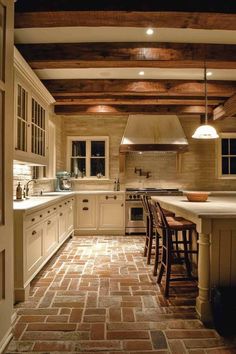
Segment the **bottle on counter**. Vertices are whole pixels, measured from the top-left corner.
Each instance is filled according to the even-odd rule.
[[[26,189],[24,185],[23,192],[23,197],[25,200],[26,196]]]
[[[16,189],[16,199],[18,200],[22,200],[22,188],[20,183],[19,181]]]
[[[113,187],[114,191],[117,191],[117,182],[115,178],[114,185],[114,189]]]
[[[117,179],[116,190],[119,191],[120,191],[120,183],[119,178]]]

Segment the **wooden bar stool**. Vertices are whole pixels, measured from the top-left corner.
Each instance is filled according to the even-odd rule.
[[[151,199],[150,196],[146,195],[141,195],[141,200],[143,205],[144,213],[146,217],[146,233],[144,249],[144,257],[148,256],[147,257],[147,264],[151,264],[151,260],[153,245],[153,241],[155,237],[156,243],[155,257],[154,264],[154,269],[153,274],[156,275],[157,273],[157,267],[159,258],[157,256],[159,253],[160,248],[160,244],[159,242],[160,236],[154,224],[154,221],[150,207],[150,203]],[[175,214],[166,210],[163,210],[166,216],[174,216]]]
[[[164,293],[165,297],[169,297],[169,289],[171,281],[185,281],[197,279],[192,276],[192,271],[191,262],[189,256],[193,254],[197,254],[199,250],[194,250],[191,248],[193,235],[197,237],[196,226],[194,223],[181,217],[166,217],[159,203],[151,201],[151,208],[155,226],[160,234],[162,234],[162,256],[159,273],[157,279],[157,283],[161,283],[162,278],[165,271],[165,282]],[[176,253],[176,246],[178,249],[178,254],[182,255],[182,259],[186,267],[187,276],[171,278],[172,263],[174,265],[174,256]],[[182,248],[179,246],[182,245]]]

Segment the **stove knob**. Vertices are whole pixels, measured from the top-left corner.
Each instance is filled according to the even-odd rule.
[[[132,199],[132,195],[129,195],[129,199]]]
[[[140,199],[140,195],[137,195],[137,198]]]
[[[135,199],[138,197],[135,195],[132,197]]]

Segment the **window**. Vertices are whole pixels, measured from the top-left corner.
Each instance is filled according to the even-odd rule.
[[[219,166],[218,170],[220,179],[221,178],[236,178],[236,133],[222,133],[218,142],[218,158]]]
[[[67,169],[71,172],[71,176],[76,178],[80,177],[93,178],[108,178],[109,164],[108,157],[109,145],[108,147],[109,142],[108,137],[68,137],[68,164]]]

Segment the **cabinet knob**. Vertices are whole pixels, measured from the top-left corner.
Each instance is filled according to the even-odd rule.
[[[122,207],[125,205],[122,203],[121,206]]]
[[[35,218],[32,218],[31,221],[34,222],[35,220]]]
[[[46,211],[49,213],[50,213],[50,210]]]
[[[105,196],[106,200],[110,197],[106,196],[106,198]]]
[[[90,209],[87,207],[83,207],[83,210],[87,210],[86,211]]]
[[[54,207],[54,211],[55,210],[58,208]]]
[[[63,203],[66,205],[67,203],[68,202]]]
[[[60,209],[62,206],[63,205],[59,205]]]
[[[32,235],[34,235],[38,233],[34,230],[33,232],[32,230]]]
[[[42,216],[44,215],[40,214],[40,218],[44,217]]]
[[[117,198],[116,194],[114,197],[114,200],[118,199]]]
[[[51,223],[50,219],[47,223],[49,226]]]
[[[62,214],[64,213],[60,213],[60,216],[64,215]]]

